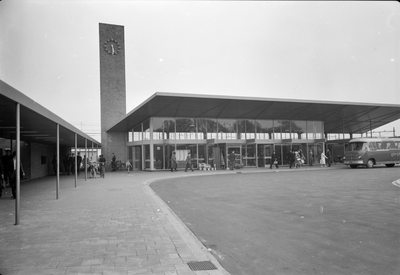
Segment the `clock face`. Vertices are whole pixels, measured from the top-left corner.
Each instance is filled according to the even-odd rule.
[[[112,39],[108,39],[103,45],[103,46],[105,50],[108,54],[114,55],[118,54],[119,51],[120,53],[121,48],[119,44],[116,39],[110,38]]]

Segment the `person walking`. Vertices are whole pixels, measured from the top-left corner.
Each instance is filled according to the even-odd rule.
[[[8,172],[11,170],[8,166],[10,165],[10,160],[12,159],[11,152],[11,151],[7,149],[6,152],[7,153],[3,156],[2,157],[3,168],[4,178],[4,186],[7,187],[10,183],[11,174]]]
[[[176,152],[174,151],[172,155],[170,160],[171,162],[171,172],[176,171],[177,171],[177,163],[176,156]]]
[[[220,163],[222,171],[223,170],[225,170],[225,163],[224,154],[225,153],[221,152],[221,159]]]
[[[236,156],[234,151],[232,151],[229,155],[230,166],[230,170],[234,170],[235,166],[235,162]]]
[[[313,150],[310,150],[309,155],[309,166],[313,166],[314,157],[313,154]]]
[[[186,173],[189,167],[193,173],[193,171],[194,171],[192,166],[192,162],[191,155],[189,152],[186,159],[186,166],[185,171]]]
[[[331,153],[329,149],[328,148],[326,152],[327,166],[330,167],[331,167],[331,157],[332,157]]]
[[[326,167],[326,160],[327,158],[325,154],[323,153],[325,152],[321,152],[320,161],[321,167]]]
[[[4,170],[2,161],[0,158],[0,199],[2,196],[2,191],[3,187],[5,190],[4,175]]]
[[[112,153],[111,169],[111,171],[116,171],[117,167],[116,169],[116,157],[114,153]]]
[[[80,168],[82,161],[82,157],[80,156],[80,152],[78,152],[77,157],[77,172],[79,176],[80,172]]]
[[[8,166],[9,169],[9,173],[11,173],[11,178],[10,182],[12,193],[12,197],[10,198],[15,199],[16,197],[16,188],[17,172],[21,172],[23,178],[25,175],[24,168],[23,170],[22,162],[20,162],[20,171],[17,171],[17,164],[16,153],[14,150],[13,155],[13,156],[10,160],[10,162]]]
[[[99,159],[99,163],[100,177],[106,178],[105,177],[105,168],[106,160],[104,156],[105,155],[100,155]]]
[[[295,155],[293,151],[292,150],[291,148],[289,151],[288,157],[289,159],[289,168],[292,169],[292,167],[296,166],[295,165]]]
[[[277,169],[279,168],[278,163],[278,159],[277,159],[275,151],[273,151],[271,158],[270,169],[272,169],[272,167],[274,164]]]
[[[130,170],[132,167],[132,165],[129,160],[127,160],[125,165],[128,172],[129,175]]]

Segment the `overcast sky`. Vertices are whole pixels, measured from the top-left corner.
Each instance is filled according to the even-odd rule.
[[[272,1],[209,1],[70,1],[1,0],[0,5],[0,78],[43,106],[77,127],[88,133],[100,132],[99,23],[123,25],[125,29],[127,113],[133,109],[156,92],[165,92],[316,100],[400,104],[399,80],[400,40],[400,4],[396,1],[340,2]],[[394,126],[400,136],[400,121],[382,128],[390,131]]]

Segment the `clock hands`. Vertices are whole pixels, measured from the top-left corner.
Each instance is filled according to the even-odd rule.
[[[115,53],[115,52],[113,44],[111,44],[112,54],[113,56]]]

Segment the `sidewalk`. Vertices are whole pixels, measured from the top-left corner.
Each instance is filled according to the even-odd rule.
[[[0,275],[25,274],[147,274],[212,275],[228,274],[213,256],[149,186],[152,181],[174,177],[197,176],[226,173],[252,173],[256,172],[297,171],[293,169],[283,168],[277,169],[246,169],[227,171],[163,172],[136,172],[128,174],[124,172],[108,172],[105,179],[98,178],[85,181],[83,173],[79,176],[76,189],[74,176],[60,176],[59,200],[55,199],[55,176],[21,183],[20,225],[15,226],[15,201],[10,199],[11,189],[3,190],[3,196],[0,200]],[[198,263],[199,268],[194,272],[187,263]],[[304,171],[323,169],[315,166],[315,168],[303,168]],[[202,262],[218,268],[213,270]]]

